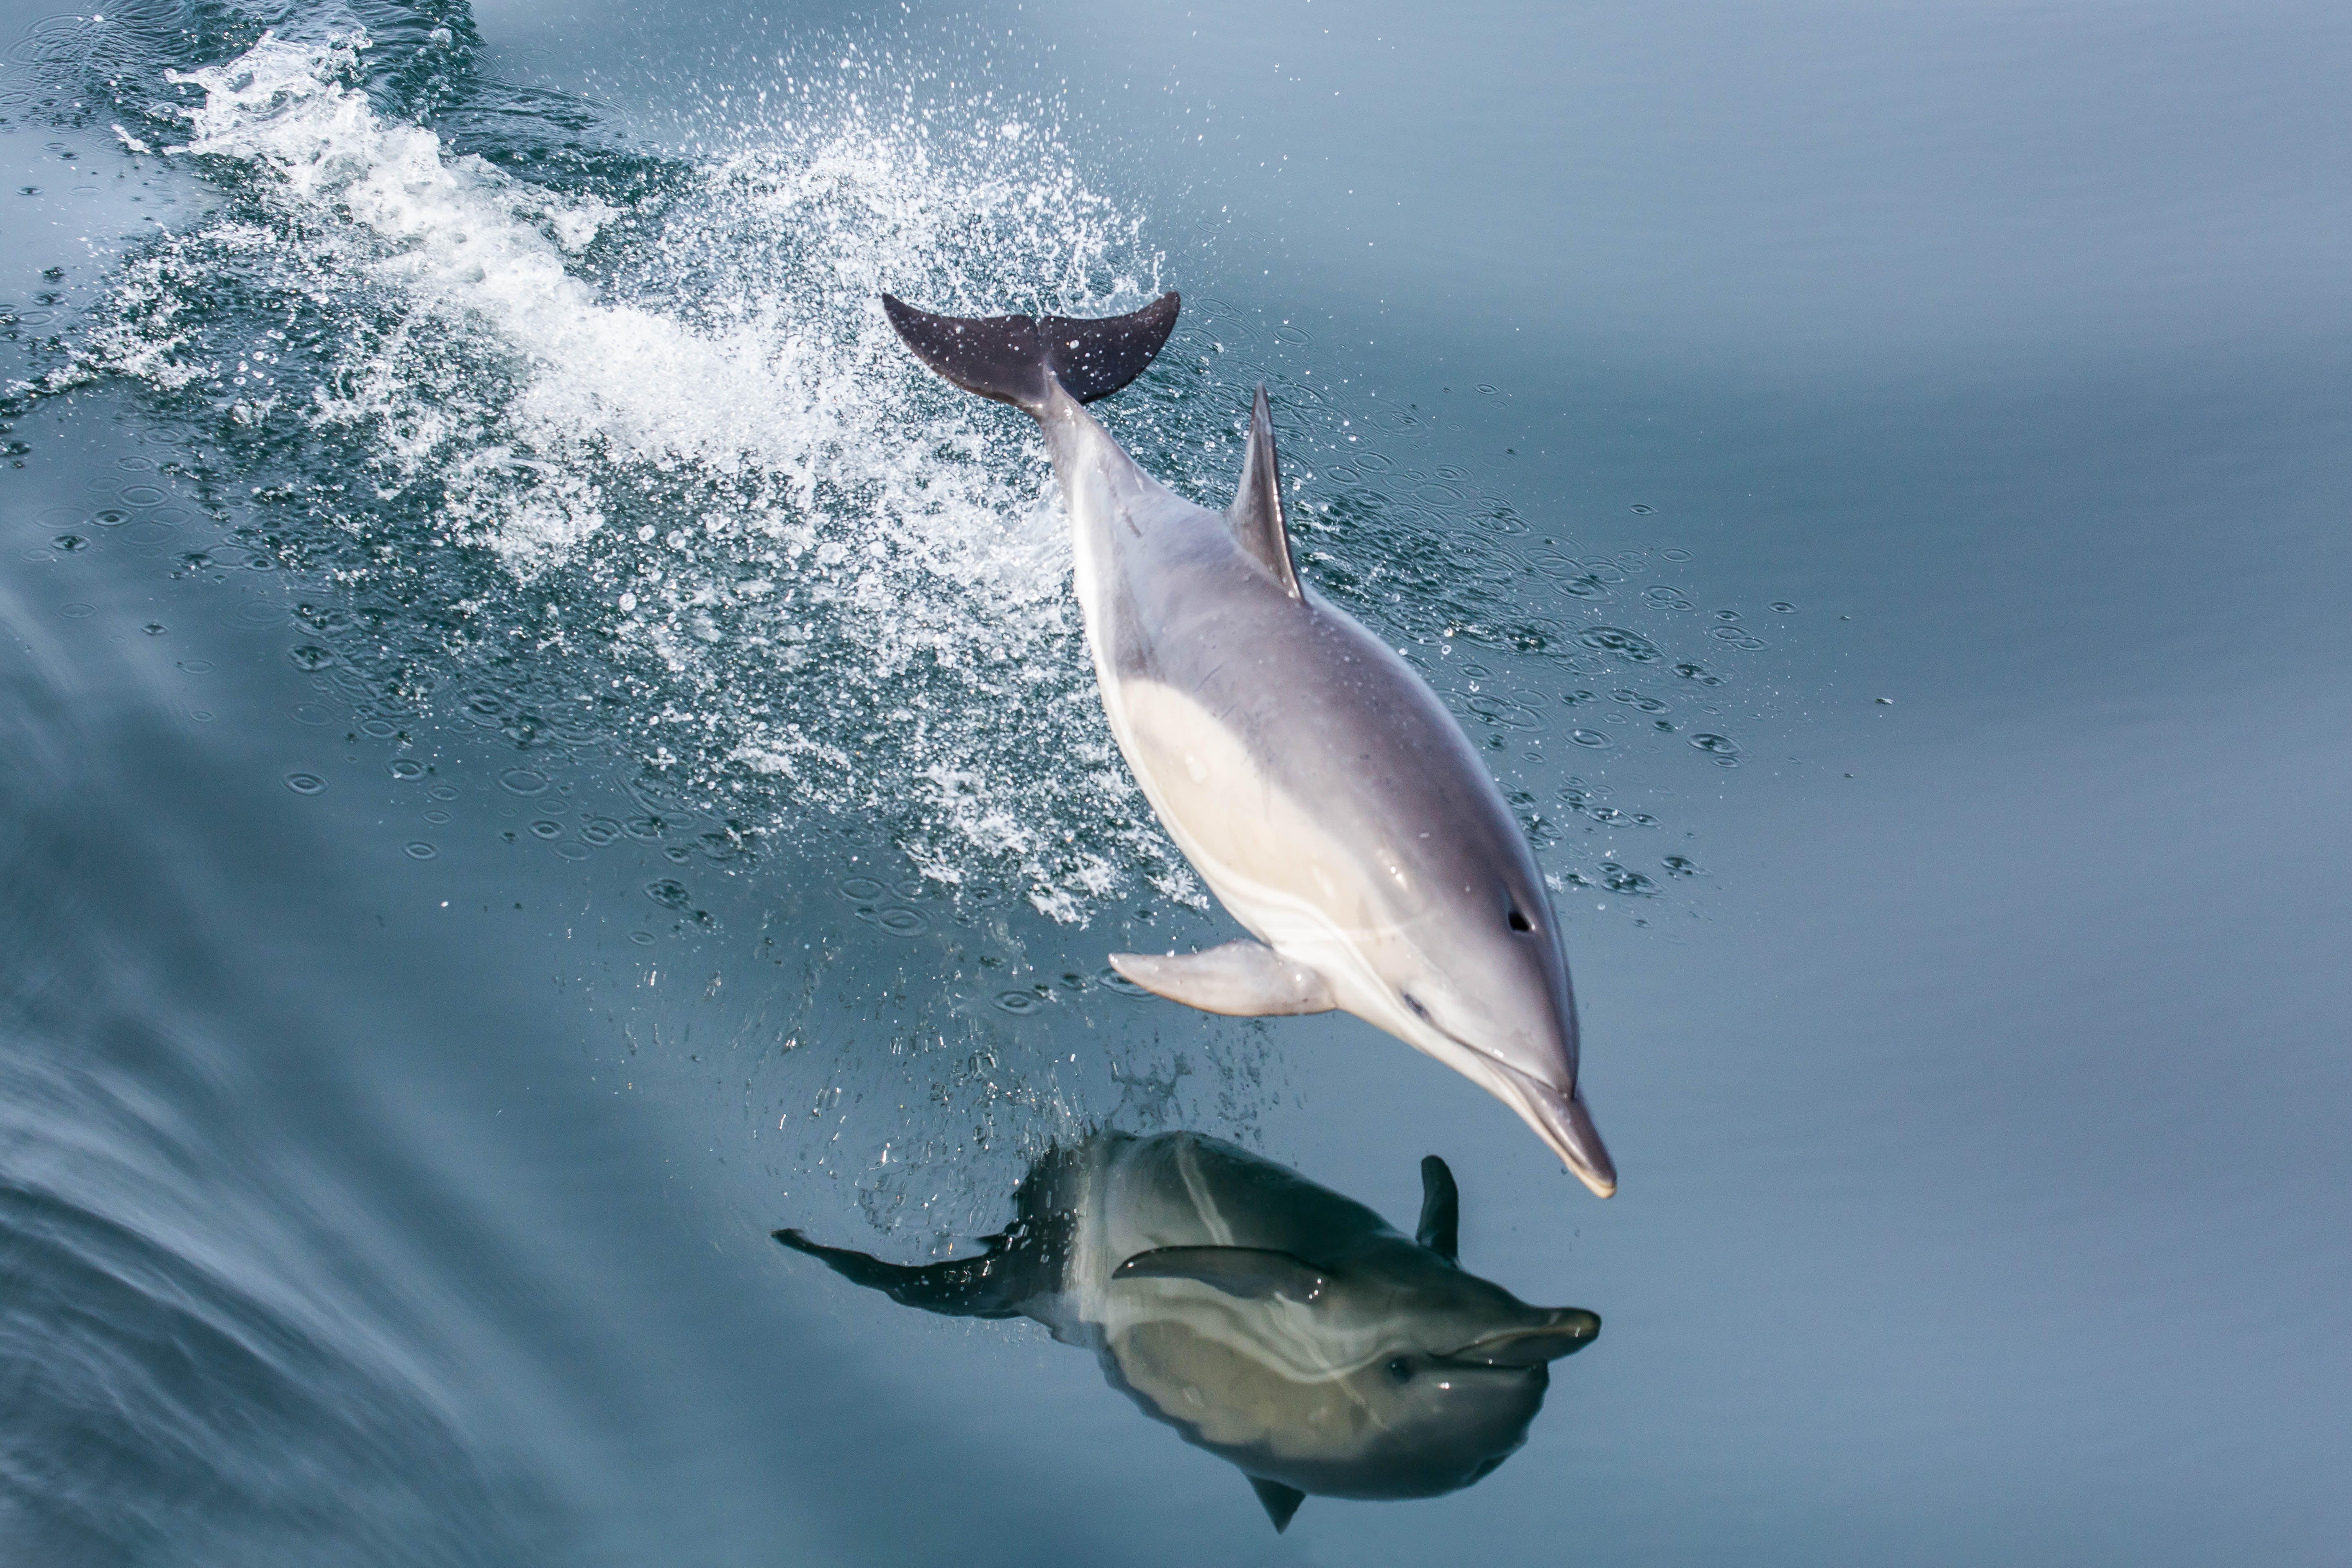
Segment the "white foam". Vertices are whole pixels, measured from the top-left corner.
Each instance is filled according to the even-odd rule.
[[[1070,310],[1125,308],[1157,286],[1148,264],[1117,269],[1140,227],[1087,188],[1045,132],[995,115],[956,132],[919,116],[874,119],[852,100],[693,168],[688,195],[620,211],[592,195],[550,192],[378,113],[356,85],[369,45],[362,35],[319,47],[266,35],[238,60],[176,77],[204,90],[179,157],[229,160],[281,224],[219,221],[182,258],[274,248],[299,289],[374,292],[395,302],[392,324],[357,333],[310,394],[310,421],[368,436],[380,496],[434,486],[448,537],[493,548],[520,581],[584,569],[620,617],[618,653],[656,675],[662,705],[636,715],[642,755],[709,795],[756,778],[802,805],[886,809],[923,874],[953,885],[981,862],[1018,863],[1033,902],[1057,919],[1081,920],[1136,858],[1165,896],[1198,898],[1169,848],[1150,827],[1099,833],[1105,807],[1147,821],[1109,749],[1066,590],[1068,542],[1033,437],[987,405],[947,396],[911,365],[877,308],[886,287],[974,312],[1044,298]],[[164,257],[125,279],[140,326],[102,347],[110,367],[172,386],[226,370],[192,363],[175,318],[196,282]],[[647,542],[616,484],[704,496],[699,521]],[[508,363],[510,392],[452,384],[440,342],[489,343]],[[259,390],[240,395],[241,419],[271,416]]]

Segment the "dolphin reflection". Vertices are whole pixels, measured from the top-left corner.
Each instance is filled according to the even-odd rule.
[[[910,1268],[814,1242],[793,1228],[773,1232],[776,1240],[903,1304],[948,1316],[1034,1319],[1063,1342],[1094,1349],[1108,1379],[1150,1415],[1244,1470],[1279,1531],[1308,1494],[1363,1500],[1438,1496],[1482,1479],[1522,1444],[1549,1384],[1549,1363],[1591,1343],[1601,1321],[1590,1310],[1534,1308],[1457,1266],[1457,1188],[1442,1159],[1423,1160],[1424,1202],[1415,1237],[1408,1240],[1368,1208],[1233,1145],[1190,1131],[1142,1138],[1106,1131],[1041,1158],[1018,1189],[1014,1221],[976,1257]]]

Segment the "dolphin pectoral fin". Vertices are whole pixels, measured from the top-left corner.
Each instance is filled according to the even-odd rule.
[[[1215,1247],[1169,1247],[1145,1251],[1125,1260],[1113,1273],[1113,1280],[1142,1279],[1182,1279],[1199,1281],[1237,1299],[1261,1300],[1277,1297],[1306,1304],[1318,1298],[1328,1280],[1323,1270],[1290,1254],[1270,1249]]]
[[[1299,1489],[1265,1479],[1253,1476],[1247,1478],[1257,1498],[1279,1534],[1284,1533],[1307,1495]]]
[[[1293,601],[1303,599],[1287,536],[1281,494],[1277,458],[1266,392],[1263,384],[1256,389],[1238,491],[1226,515],[1230,530],[1243,549],[1273,575]]]
[[[1338,1004],[1323,976],[1255,941],[1240,940],[1190,955],[1112,954],[1109,962],[1120,975],[1160,996],[1212,1013],[1241,1016],[1304,1015],[1332,1010]]]
[[[888,294],[881,296],[885,311],[900,338],[923,363],[958,387],[1042,416],[1051,402],[1049,376],[1080,403],[1095,401],[1125,386],[1146,369],[1173,330],[1180,306],[1179,295],[1173,292],[1129,315],[1090,320],[1020,315],[963,320],[920,311]]]
[[[1433,1153],[1423,1158],[1421,1167],[1424,1194],[1415,1240],[1451,1262],[1458,1262],[1459,1193],[1447,1163]]]

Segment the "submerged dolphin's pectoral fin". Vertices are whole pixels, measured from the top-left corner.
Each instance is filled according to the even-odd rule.
[[[787,1228],[772,1233],[773,1239],[791,1249],[816,1258],[851,1283],[882,1291],[898,1303],[942,1315],[1001,1320],[1021,1315],[1021,1304],[1037,1290],[1036,1268],[1016,1250],[1006,1250],[1006,1237],[989,1237],[983,1256],[924,1266],[897,1266],[851,1249],[832,1247],[810,1240],[797,1230]]]
[[[1172,331],[1180,308],[1180,297],[1172,290],[1145,308],[1123,316],[1088,320],[1021,315],[972,319],[936,315],[915,309],[886,292],[882,297],[885,311],[901,340],[929,368],[962,389],[1041,415],[1050,402],[1049,376],[1081,404],[1105,397],[1130,383],[1148,367]]]
[[[1307,1495],[1297,1489],[1266,1479],[1252,1476],[1247,1479],[1278,1534],[1284,1533]]]
[[[1139,1253],[1125,1260],[1113,1273],[1114,1280],[1143,1279],[1180,1279],[1198,1281],[1239,1300],[1263,1300],[1277,1297],[1307,1304],[1318,1298],[1329,1280],[1324,1270],[1293,1255],[1271,1249],[1207,1246],[1161,1247]]]
[[[1338,1003],[1323,975],[1255,941],[1241,940],[1188,955],[1111,954],[1109,962],[1118,973],[1153,994],[1210,1013],[1241,1016],[1304,1015],[1332,1010]]]
[[[1421,1166],[1424,1197],[1414,1239],[1451,1262],[1458,1262],[1459,1194],[1457,1186],[1444,1160],[1433,1154],[1423,1157]]]
[[[1234,536],[1242,548],[1274,577],[1294,601],[1303,599],[1287,536],[1280,487],[1280,476],[1266,392],[1262,384],[1255,393],[1239,488],[1226,516]]]

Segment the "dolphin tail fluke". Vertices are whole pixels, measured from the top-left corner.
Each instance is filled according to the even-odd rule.
[[[1285,1532],[1307,1496],[1303,1491],[1282,1483],[1254,1476],[1249,1478],[1253,1489],[1278,1534]]]
[[[788,1248],[816,1258],[852,1283],[882,1291],[898,1303],[941,1315],[992,1319],[1021,1316],[1022,1303],[1035,1292],[1034,1270],[1018,1266],[1025,1260],[1005,1251],[1005,1237],[990,1237],[983,1256],[918,1267],[894,1265],[854,1250],[823,1246],[789,1228],[772,1232],[773,1238]]]
[[[1172,290],[1145,308],[1124,316],[1087,320],[1018,315],[963,320],[920,311],[888,294],[881,296],[885,310],[902,341],[928,367],[960,388],[1043,416],[1055,382],[1081,404],[1103,398],[1125,386],[1145,370],[1170,336],[1179,314],[1180,297]]]

